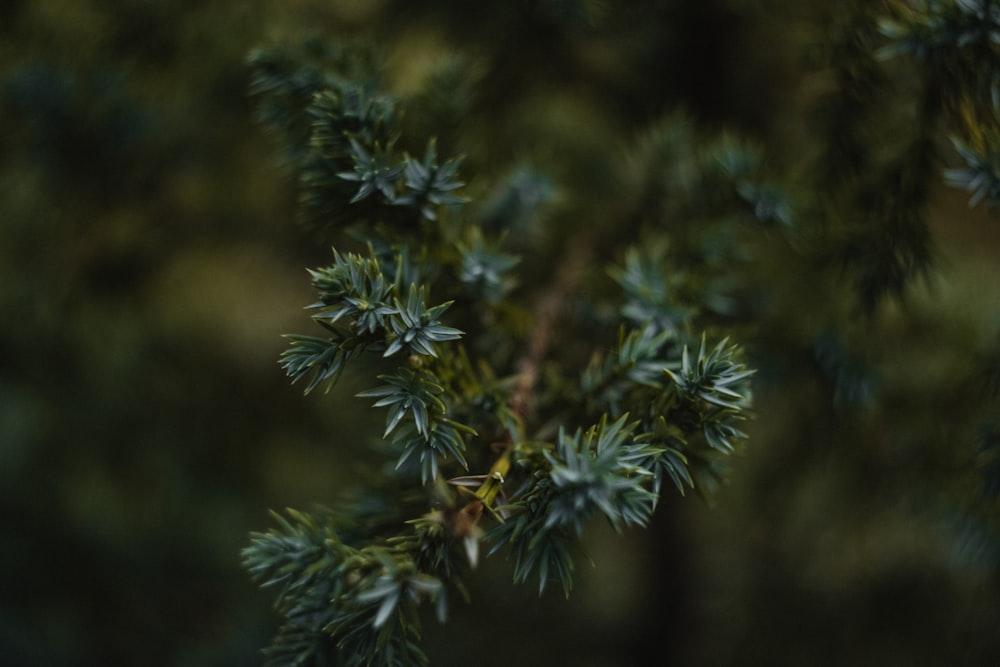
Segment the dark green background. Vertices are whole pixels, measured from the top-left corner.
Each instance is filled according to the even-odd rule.
[[[294,42],[305,34],[370,35],[386,49],[391,82],[403,92],[425,58],[453,50],[484,60],[495,72],[483,94],[495,114],[461,130],[481,166],[537,151],[600,163],[658,115],[680,106],[709,127],[728,127],[755,137],[778,155],[794,155],[806,138],[799,102],[818,82],[807,74],[815,40],[836,10],[819,3],[749,1],[605,3],[332,2],[92,0],[6,0],[0,7],[0,663],[12,665],[254,665],[277,625],[268,594],[255,589],[238,562],[249,531],[268,527],[267,509],[334,501],[355,475],[365,447],[350,376],[334,394],[303,399],[275,364],[285,332],[304,330],[310,293],[305,267],[326,262],[328,248],[295,223],[295,187],[278,162],[277,144],[254,122],[245,55],[262,42]],[[569,601],[508,585],[509,563],[493,558],[470,580],[473,605],[455,604],[449,624],[426,626],[433,664],[983,665],[1000,663],[1000,557],[995,500],[983,500],[975,440],[997,409],[965,393],[981,358],[994,349],[1000,320],[996,221],[966,207],[963,194],[941,190],[931,210],[941,260],[931,288],[915,288],[905,309],[889,304],[866,350],[871,377],[823,374],[821,348],[802,354],[817,327],[804,298],[792,309],[772,313],[748,346],[761,371],[750,443],[712,509],[695,499],[666,496],[651,529],[618,536],[597,526],[588,541],[592,560]],[[798,266],[785,260],[758,271],[770,285],[795,285]]]

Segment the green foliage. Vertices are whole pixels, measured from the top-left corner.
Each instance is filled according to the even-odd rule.
[[[586,519],[598,509],[617,530],[625,526],[646,524],[652,512],[654,495],[643,486],[644,477],[651,475],[647,470],[626,463],[625,456],[634,424],[626,425],[627,414],[609,425],[605,420],[582,435],[579,430],[571,436],[561,431],[554,451],[545,453],[551,466],[552,496],[544,528],[572,527],[577,534],[582,533]]]
[[[427,308],[426,303],[426,290],[411,283],[405,306],[397,300],[396,309],[390,321],[392,338],[383,356],[390,356],[404,349],[408,349],[411,353],[436,357],[435,343],[460,339],[462,332],[457,329],[441,324],[440,317],[451,304],[450,302]]]
[[[399,540],[393,545],[355,549],[341,543],[330,526],[321,524],[316,517],[289,510],[289,519],[275,514],[279,529],[253,535],[251,546],[244,550],[244,562],[252,575],[262,586],[278,588],[276,607],[287,619],[268,654],[267,665],[304,665],[327,659],[330,642],[335,643],[342,665],[401,665],[426,664],[426,658],[415,641],[420,636],[420,621],[415,608],[425,600],[437,603],[439,617],[442,621],[446,610],[441,580],[418,570],[412,545],[436,539],[427,533],[418,541]]]
[[[941,100],[951,100],[954,107],[938,110],[953,133],[954,149],[968,166],[948,169],[946,175],[948,184],[973,192],[970,204],[974,206],[985,200],[995,210],[997,202],[997,184],[1000,180],[1000,163],[997,159],[996,129],[1000,113],[1000,7],[992,0],[957,0],[949,2],[937,0],[920,3],[893,2],[894,16],[879,21],[880,30],[890,41],[878,51],[881,58],[909,57],[921,67],[920,73],[925,87]]]
[[[462,257],[462,261],[459,279],[466,285],[473,297],[489,304],[497,304],[513,288],[514,279],[508,274],[520,261],[517,256],[504,253],[499,248],[500,242],[490,243],[485,239],[480,227],[470,227],[471,239],[466,243],[460,243],[457,247]]]
[[[266,657],[271,664],[417,663],[460,664],[725,664],[994,664],[1000,651],[1000,536],[997,404],[1000,370],[996,312],[998,152],[996,1],[635,0],[514,2],[303,0],[296,2],[0,1],[0,392],[0,511],[4,519],[0,651],[6,664],[256,665],[274,626],[285,627]],[[334,509],[281,513],[247,548],[259,592],[234,557],[267,506],[302,506],[315,500]],[[752,367],[758,373],[723,387],[754,401],[755,420],[697,395],[742,404],[714,386]],[[251,122],[246,52],[267,40],[250,58],[254,106],[270,137]],[[297,192],[308,233],[290,232]],[[599,455],[600,433],[620,428]]]
[[[329,643],[347,664],[419,664],[417,606],[431,600],[444,616],[447,587],[463,588],[459,580],[477,561],[481,540],[511,554],[515,583],[537,578],[540,593],[554,577],[568,596],[586,527],[592,518],[603,517],[617,530],[648,524],[667,478],[681,493],[692,486],[707,496],[725,473],[724,461],[747,435],[733,425],[745,415],[751,400],[738,349],[723,342],[709,350],[704,339],[695,360],[684,343],[703,304],[686,279],[663,271],[665,250],[646,252],[624,247],[625,267],[608,269],[624,294],[607,302],[620,304],[618,347],[574,359],[546,354],[557,321],[548,309],[566,306],[552,295],[575,289],[576,272],[516,292],[527,256],[507,244],[525,232],[519,221],[541,203],[544,180],[529,184],[523,171],[508,186],[510,192],[470,209],[460,192],[459,160],[438,161],[435,139],[429,139],[423,161],[395,148],[405,139],[396,123],[398,103],[386,93],[346,77],[345,72],[366,70],[360,64],[321,74],[308,59],[299,75],[278,52],[252,59],[268,118],[294,144],[287,153],[298,156],[304,207],[330,216],[367,247],[366,255],[334,249],[331,265],[309,271],[318,297],[312,318],[329,336],[292,335],[280,362],[293,381],[306,380],[306,394],[322,384],[333,385],[349,366],[374,370],[381,384],[358,393],[387,411],[381,446],[397,458],[379,495],[421,489],[426,499],[424,514],[348,545],[335,526],[356,524],[350,503],[323,518],[295,512],[268,534],[255,534],[243,562],[264,586],[280,586],[277,607],[287,621],[270,652],[273,664],[301,664],[318,658]],[[530,334],[522,348],[495,344],[497,316],[514,316],[511,300],[523,302]],[[297,113],[313,119],[304,149],[294,147],[300,122]],[[304,100],[297,81],[326,82]],[[453,300],[428,307],[431,292],[448,294]],[[683,306],[673,295],[687,289]],[[704,179],[715,167],[706,159]],[[542,380],[542,372],[566,379]],[[445,554],[464,553],[461,563]],[[471,466],[485,473],[465,475]]]
[[[677,373],[664,369],[676,385],[681,396],[698,411],[706,441],[713,448],[724,453],[734,450],[732,439],[747,437],[732,424],[742,418],[742,410],[750,401],[745,390],[737,391],[753,371],[748,371],[732,361],[737,349],[726,346],[727,341],[721,342],[707,354],[703,337],[697,360],[692,364],[686,346],[682,353],[681,367]]]
[[[436,142],[432,139],[428,143],[425,156],[422,162],[406,156],[404,164],[404,194],[395,196],[394,204],[418,207],[423,218],[432,221],[437,219],[436,209],[440,206],[462,204],[466,199],[451,193],[465,185],[456,179],[461,160],[457,159],[450,160],[442,165],[437,164]]]
[[[997,137],[991,135],[988,139],[984,137],[983,143],[979,151],[956,140],[954,144],[956,150],[967,163],[966,167],[949,168],[946,172],[947,182],[951,185],[971,192],[970,205],[975,206],[984,201],[995,211],[1000,205],[1000,145],[996,144]]]
[[[831,195],[822,213],[838,231],[831,240],[840,246],[839,259],[852,270],[862,310],[870,315],[887,299],[901,300],[915,280],[928,278],[936,263],[934,247],[926,218],[926,209],[932,188],[940,182],[945,159],[938,142],[941,132],[952,134],[955,147],[967,166],[948,169],[946,182],[973,192],[973,205],[990,197],[990,184],[996,177],[990,148],[1000,102],[996,94],[997,45],[993,36],[997,10],[991,1],[888,2],[888,16],[871,6],[859,6],[841,26],[841,35],[830,49],[830,65],[837,79],[837,88],[822,100],[817,112],[821,132],[826,136],[815,185]]]
[[[487,116],[460,58],[448,60],[448,76],[426,76],[408,100],[392,93],[371,50],[344,48],[260,51],[251,61],[265,121],[281,131],[299,181],[303,213],[334,239],[333,264],[309,271],[318,296],[312,318],[328,337],[293,335],[280,362],[293,381],[305,380],[305,391],[336,383],[348,367],[367,385],[357,395],[385,413],[384,427],[370,437],[375,451],[388,459],[361,498],[388,511],[375,522],[355,495],[324,516],[294,513],[268,534],[254,534],[243,561],[262,585],[280,586],[277,608],[287,621],[270,652],[274,663],[421,664],[420,606],[432,604],[441,620],[487,545],[489,555],[507,553],[515,584],[536,581],[541,595],[552,581],[570,596],[590,524],[603,518],[615,531],[648,526],[669,488],[711,499],[726,480],[748,432],[754,374],[733,338],[761,336],[749,355],[807,366],[834,410],[883,415],[888,399],[863,330],[931,277],[939,264],[927,214],[933,193],[942,181],[972,191],[972,204],[997,205],[996,77],[975,70],[995,63],[997,10],[991,2],[963,2],[889,3],[888,14],[868,3],[854,3],[841,15],[819,53],[829,83],[814,100],[809,151],[784,158],[730,132],[708,133],[682,112],[647,122],[618,165],[597,150],[585,168],[549,159],[500,179],[487,142],[462,144],[469,128],[445,108],[443,86],[465,81],[462,104]],[[953,524],[974,553],[992,555],[993,528],[970,504]],[[996,498],[996,435],[987,429],[975,461],[987,498]],[[801,285],[768,275],[759,257],[800,263]],[[941,137],[949,134],[966,166],[949,168]],[[799,328],[786,327],[781,307],[808,310]],[[438,144],[463,149],[466,158],[439,159]],[[429,106],[406,114],[407,102]]]

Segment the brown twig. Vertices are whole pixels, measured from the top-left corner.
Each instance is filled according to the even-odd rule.
[[[540,296],[533,311],[534,325],[525,353],[518,363],[518,381],[511,394],[511,407],[522,420],[527,420],[533,413],[535,401],[535,391],[540,371],[557,324],[564,312],[592,255],[591,235],[579,234],[574,240],[563,259],[551,284]]]

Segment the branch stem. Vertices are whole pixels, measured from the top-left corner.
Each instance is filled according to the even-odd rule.
[[[518,363],[518,381],[511,394],[511,406],[522,420],[526,420],[533,414],[536,397],[536,388],[541,369],[557,324],[567,308],[593,254],[592,241],[594,235],[585,233],[575,237],[563,258],[551,283],[540,295],[535,305],[533,313],[534,326],[524,354]]]

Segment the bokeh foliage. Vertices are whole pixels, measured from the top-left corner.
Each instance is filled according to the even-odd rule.
[[[352,399],[373,380],[345,375],[332,395],[303,398],[274,362],[311,296],[306,268],[330,262],[329,247],[308,219],[295,226],[299,184],[276,164],[277,145],[256,123],[246,54],[262,45],[368,39],[386,60],[387,83],[408,105],[401,122],[416,128],[435,120],[438,156],[465,155],[460,174],[497,220],[515,220],[513,250],[552,257],[581,226],[576,210],[614,217],[610,240],[665,226],[672,232],[670,245],[645,244],[642,253],[595,258],[586,288],[623,290],[627,312],[639,322],[671,305],[675,319],[712,294],[713,322],[736,328],[757,373],[750,445],[711,507],[662,499],[649,532],[595,534],[586,545],[598,569],[582,568],[570,603],[527,586],[511,589],[505,564],[485,562],[468,584],[476,606],[455,608],[446,626],[428,618],[423,631],[432,663],[715,664],[989,664],[999,654],[997,360],[996,223],[981,209],[995,203],[996,117],[988,114],[995,81],[962,63],[995,59],[993,32],[966,34],[961,21],[997,12],[991,2],[802,3],[789,0],[648,1],[621,7],[594,1],[519,3],[407,2],[173,3],[11,0],[0,5],[0,423],[0,507],[3,513],[0,649],[12,664],[257,664],[276,623],[268,597],[252,588],[238,562],[247,532],[267,521],[264,508],[337,502],[366,475],[366,432],[384,425],[356,420],[373,399]],[[489,300],[514,287],[490,279],[512,267],[485,239],[468,239],[469,270]],[[735,200],[754,231],[732,235],[721,216]],[[578,331],[567,331],[556,356],[579,357]],[[450,95],[422,95],[427,77],[444,79]],[[605,314],[570,311],[572,321],[588,322]],[[418,160],[427,154],[423,142],[405,149]],[[521,284],[543,281],[529,270]]]

